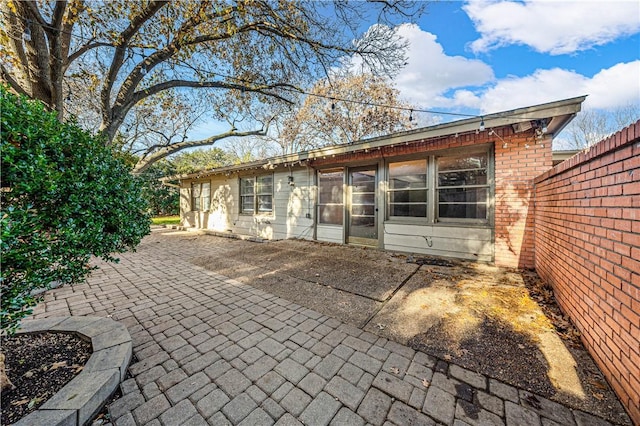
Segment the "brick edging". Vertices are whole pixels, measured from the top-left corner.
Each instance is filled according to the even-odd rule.
[[[46,332],[65,332],[74,333],[91,342],[93,351],[82,372],[73,379],[38,409],[21,419],[14,425],[21,426],[40,424],[54,426],[60,425],[77,426],[87,424],[97,412],[101,409],[123,380],[132,357],[132,342],[130,334],[125,326],[109,318],[86,316],[80,318],[71,316],[30,320],[24,320],[16,334],[30,334]]]
[[[586,148],[575,155],[535,178],[535,183],[537,184],[552,177],[582,165],[594,159],[608,154],[612,151],[619,149],[640,139],[640,120],[639,120],[590,147]]]

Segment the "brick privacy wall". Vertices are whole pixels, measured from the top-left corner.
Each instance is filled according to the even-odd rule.
[[[557,301],[581,332],[583,342],[596,361],[636,424],[640,423],[640,122],[639,121],[553,168],[536,179],[535,245],[536,249],[535,265],[539,275],[553,286]]]
[[[490,143],[495,145],[495,264],[499,266],[525,268],[534,268],[534,220],[532,199],[534,191],[534,178],[552,167],[552,151],[550,138],[537,139],[532,130],[517,134],[508,126],[495,130],[493,135],[487,130],[482,132],[424,140],[420,140],[361,151],[339,156],[320,157],[310,161],[310,165],[315,168],[346,165],[380,159],[411,154]]]

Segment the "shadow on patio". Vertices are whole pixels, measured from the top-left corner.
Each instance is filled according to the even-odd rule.
[[[568,405],[623,423],[624,411],[591,358],[581,345],[579,336],[554,304],[552,295],[534,272],[505,269],[484,264],[413,256],[362,248],[295,240],[278,241],[261,244],[202,235],[192,242],[216,241],[225,249],[197,251],[192,245],[188,251],[192,263],[261,289],[345,322],[451,362]]]

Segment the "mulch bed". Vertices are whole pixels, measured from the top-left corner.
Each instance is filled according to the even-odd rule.
[[[74,334],[66,333],[47,333],[20,335],[2,338],[2,351],[6,357],[5,361],[7,374],[14,385],[15,389],[2,392],[1,399],[2,410],[0,424],[11,424],[33,411],[43,404],[77,375],[82,371],[92,352],[91,344]]]

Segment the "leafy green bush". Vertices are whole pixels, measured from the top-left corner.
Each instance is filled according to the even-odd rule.
[[[179,192],[177,188],[163,185],[159,179],[163,177],[176,174],[175,169],[169,161],[165,160],[154,163],[138,177],[143,181],[143,189],[142,193],[149,204],[150,213],[154,216],[175,215],[179,214]]]
[[[54,113],[46,111],[41,103],[15,96],[0,85],[1,183],[1,205],[0,220],[2,267],[0,320],[2,329],[10,333],[14,331],[20,320],[31,313],[31,308],[39,301],[33,290],[50,288],[52,283],[76,283],[84,279],[93,269],[89,263],[91,255],[110,261],[118,261],[112,255],[134,248],[149,231],[150,220],[147,213],[147,205],[141,195],[140,182],[130,174],[130,168],[99,140],[72,123],[60,123]]]

